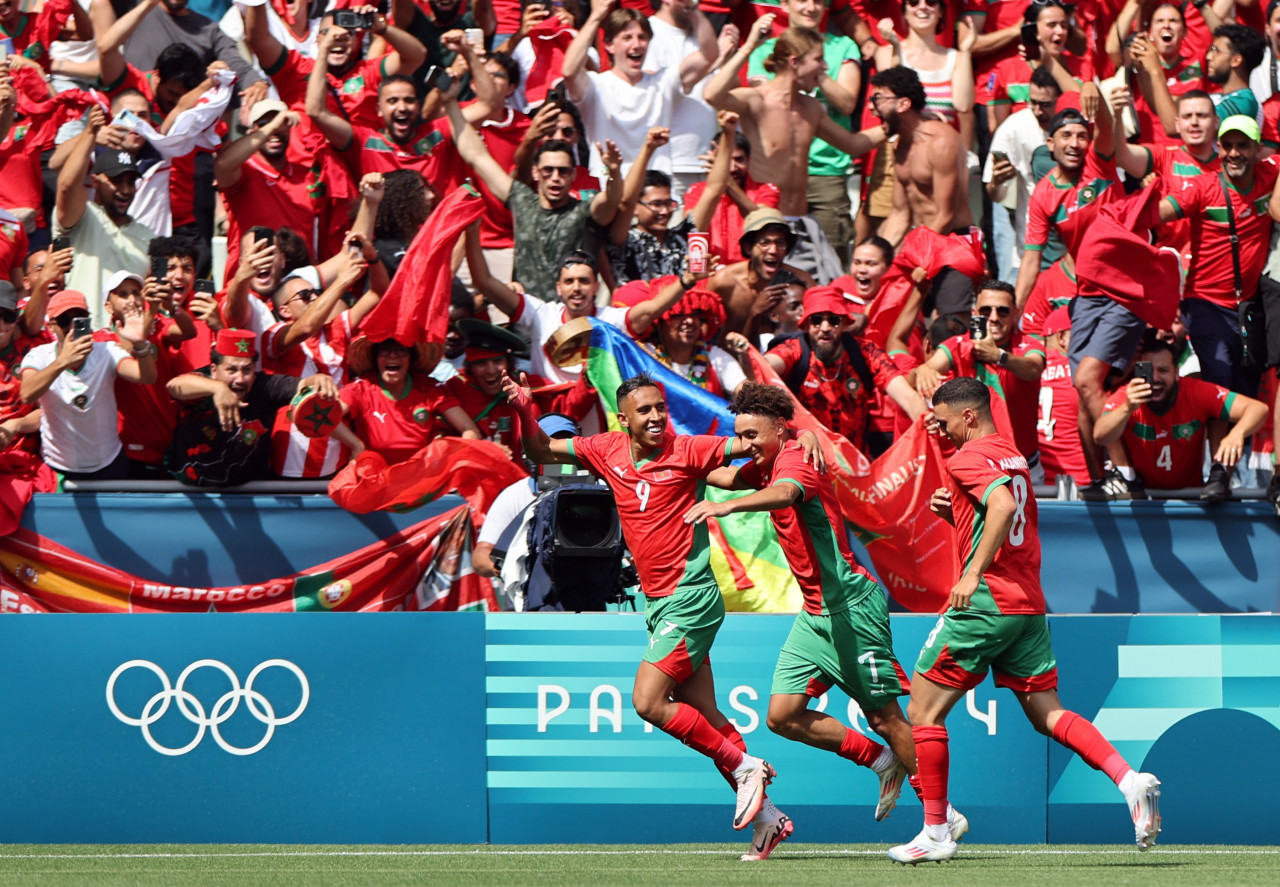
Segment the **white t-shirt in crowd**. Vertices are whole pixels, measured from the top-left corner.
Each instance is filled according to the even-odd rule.
[[[715,110],[702,98],[704,88],[713,75],[708,74],[686,94],[682,94],[676,99],[671,118],[671,137],[668,144],[671,160],[671,171],[679,173],[704,173],[699,156],[707,151],[717,130]],[[644,64],[644,71],[658,73],[673,69],[677,71],[683,59],[701,48],[693,35],[654,16],[648,19],[653,33]]]
[[[489,509],[477,539],[477,544],[481,543],[496,544],[504,532],[517,518],[526,507],[535,501],[538,496],[533,478],[524,478],[510,485],[500,492]]]
[[[62,371],[39,400],[42,415],[40,427],[44,460],[52,467],[63,472],[90,473],[106,467],[118,456],[122,446],[117,430],[117,405],[114,388],[119,362],[132,357],[116,343],[95,342],[80,371]],[[22,360],[21,370],[44,370],[57,358],[58,344],[53,342],[34,347]]]
[[[1012,114],[998,127],[993,135],[982,176],[983,183],[990,183],[993,177],[994,152],[1004,152],[1017,172],[1015,178],[1005,183],[1006,188],[1005,197],[1000,203],[1015,210],[1015,267],[1019,264],[1024,251],[1026,222],[1029,199],[1035,188],[1032,169],[1033,154],[1037,147],[1045,146],[1046,134],[1030,108],[1025,108]],[[1012,207],[1008,199],[1011,195],[1015,197]]]
[[[563,302],[546,302],[530,297],[527,293],[521,295],[521,307],[511,319],[515,324],[527,330],[531,344],[530,373],[545,378],[551,385],[578,381],[582,371],[581,365],[563,368],[551,362],[542,346],[550,339],[557,329],[568,320]],[[594,317],[631,333],[627,323],[628,308],[614,306],[596,307]]]
[[[658,73],[644,74],[636,86],[611,70],[603,73],[588,72],[589,85],[579,106],[590,143],[612,141],[617,145],[624,162],[621,171],[624,177],[644,144],[650,127],[671,127],[675,103],[683,96],[678,66],[672,66]],[[654,152],[649,168],[669,173],[673,170],[669,144]],[[593,155],[591,173],[599,178],[607,174],[602,162]]]

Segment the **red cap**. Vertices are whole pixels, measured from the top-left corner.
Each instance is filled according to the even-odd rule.
[[[224,329],[218,331],[215,343],[215,349],[219,354],[230,357],[256,357],[256,336],[252,331],[237,329]]]
[[[1064,305],[1049,313],[1043,324],[1042,331],[1045,336],[1060,332],[1070,330],[1071,324],[1068,307]]]
[[[800,321],[801,328],[807,325],[809,317],[814,314],[830,312],[845,318],[849,318],[859,313],[857,305],[849,299],[845,297],[839,289],[833,286],[820,286],[806,290],[803,299],[803,316]]]
[[[55,319],[70,310],[79,309],[88,312],[88,306],[86,298],[82,293],[71,290],[62,290],[51,297],[48,303],[46,313],[50,319]]]

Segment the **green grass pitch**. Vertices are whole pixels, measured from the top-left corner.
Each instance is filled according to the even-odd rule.
[[[594,885],[629,887],[750,887],[754,885],[797,887],[908,885],[993,887],[1159,885],[1274,885],[1280,882],[1280,847],[1166,846],[1141,854],[1130,846],[1031,846],[963,845],[954,862],[904,867],[888,861],[880,845],[783,844],[766,863],[742,863],[737,859],[745,844],[723,845],[397,846],[241,845],[0,845],[0,885],[52,885],[308,885],[496,885],[500,887]]]

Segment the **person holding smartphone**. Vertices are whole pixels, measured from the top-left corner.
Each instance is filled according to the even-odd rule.
[[[156,349],[147,339],[145,309],[135,305],[126,310],[119,334],[122,344],[95,341],[92,334],[89,307],[83,293],[65,289],[50,298],[47,313],[54,341],[32,349],[21,362],[21,402],[40,406],[42,451],[46,463],[66,477],[75,480],[126,478],[128,474],[127,457],[119,436],[115,379],[148,386],[156,380]]]
[[[1068,42],[1072,32],[1070,17],[1064,5],[1058,0],[1048,0],[1025,7],[1022,55],[1007,58],[995,66],[988,104],[994,124],[998,127],[1010,114],[1026,107],[1027,85],[1034,69],[1043,67],[1052,73],[1065,94],[1074,94],[1059,103],[1059,107],[1078,106],[1092,119],[1101,93],[1093,83],[1094,71],[1088,57],[1080,58],[1068,52]]]

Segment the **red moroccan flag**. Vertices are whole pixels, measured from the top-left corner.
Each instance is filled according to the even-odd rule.
[[[451,260],[454,247],[461,233],[482,214],[485,204],[476,192],[465,186],[454,190],[436,208],[410,244],[386,293],[362,323],[362,331],[372,343],[392,338],[407,346],[425,342],[444,343],[447,327],[452,275]]]
[[[377,453],[367,450],[348,463],[329,483],[328,492],[335,503],[349,511],[362,514],[377,511],[409,511],[454,490],[469,502],[478,525],[482,522],[488,507],[504,488],[527,476],[496,443],[443,436],[433,441],[405,461],[390,465]]]

